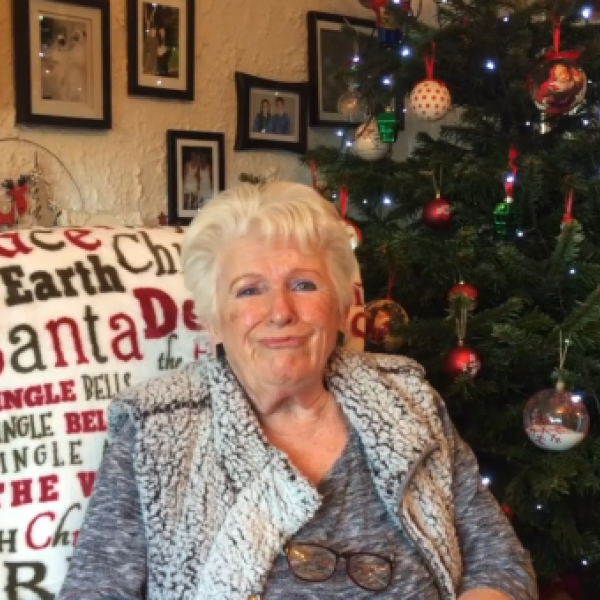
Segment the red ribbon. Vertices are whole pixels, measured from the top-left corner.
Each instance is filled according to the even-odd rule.
[[[429,80],[433,80],[433,74],[435,58],[435,42],[431,42],[431,54],[425,53],[425,62],[427,78]]]
[[[506,196],[512,198],[514,190],[514,185],[516,178],[518,168],[515,163],[518,156],[518,150],[514,145],[509,148],[509,162],[508,164],[509,168],[512,172],[512,181],[505,180],[505,186],[504,184]]]
[[[317,186],[316,165],[313,159],[312,161],[311,159],[310,164],[311,175],[312,185],[314,190],[318,191]]]
[[[559,17],[553,17],[553,40],[554,50],[557,55],[560,51],[561,26],[561,21]]]
[[[571,216],[574,194],[572,189],[566,193],[565,198],[565,210],[562,221],[562,224],[565,225],[569,223],[573,220],[572,215]]]
[[[387,294],[386,298],[387,300],[391,300],[391,294],[392,290],[395,280],[395,275],[391,269],[390,270],[388,274]]]
[[[339,194],[339,198],[340,212],[342,219],[345,219],[348,203],[348,189],[346,184],[340,188]]]

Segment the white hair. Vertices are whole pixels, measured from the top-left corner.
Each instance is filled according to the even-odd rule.
[[[244,184],[221,193],[207,203],[199,212],[186,232],[182,247],[182,266],[185,283],[194,299],[197,316],[206,323],[214,322],[217,315],[217,282],[219,275],[219,256],[223,247],[229,243],[248,236],[258,236],[268,244],[278,239],[293,241],[304,252],[317,253],[324,256],[329,277],[332,281],[341,316],[353,304],[353,274],[357,268],[356,261],[345,225],[333,205],[308,186],[289,182],[274,182],[261,186]]]

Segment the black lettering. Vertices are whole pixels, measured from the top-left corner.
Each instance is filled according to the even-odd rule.
[[[69,444],[69,465],[82,465],[83,463],[80,454],[77,453],[77,449],[83,444],[82,440],[72,440]]]
[[[100,257],[95,255],[88,255],[88,259],[91,264],[98,283],[98,289],[100,293],[104,293],[119,292],[124,293],[125,289],[118,276],[117,270],[112,265],[103,265],[100,260]]]
[[[34,285],[34,294],[37,300],[46,301],[52,298],[60,298],[63,296],[56,286],[51,274],[44,271],[36,271],[30,274],[30,280]]]
[[[46,568],[44,564],[39,562],[20,563],[12,562],[5,562],[4,565],[8,572],[5,589],[6,593],[6,600],[20,600],[19,588],[30,591],[38,596],[39,600],[54,600],[54,595],[38,585],[43,582],[46,576]],[[22,569],[28,572],[33,571],[31,579],[19,581],[19,573]]]
[[[129,239],[138,244],[140,244],[135,234],[119,234],[114,236],[113,241],[113,248],[119,265],[128,271],[135,274],[142,273],[149,270],[153,263],[149,260],[143,267],[135,267],[129,262],[127,253],[121,249],[121,239]],[[130,255],[136,254],[132,252],[128,254]]]
[[[5,552],[10,553],[16,553],[16,541],[17,529],[5,530],[0,530],[0,554]],[[6,544],[9,550],[5,550],[5,546]]]
[[[85,293],[89,295],[95,295],[97,292],[96,288],[93,285],[91,279],[91,271],[80,261],[76,261],[74,265],[76,273],[80,276],[83,286]]]
[[[21,333],[28,334],[29,340],[12,353],[11,360],[11,367],[18,373],[26,374],[37,370],[42,371],[47,370],[42,358],[42,354],[37,334],[34,328],[26,324],[21,324],[10,330],[8,338],[11,344],[21,344]],[[21,364],[21,356],[28,352],[32,354],[32,360],[29,365]]]
[[[56,232],[54,230],[48,229],[49,230],[41,229],[36,229],[31,231],[29,239],[32,244],[43,250],[50,251],[58,251],[64,248],[66,244],[62,240],[57,242],[51,243],[45,242],[38,239],[38,235],[45,234],[51,235]]]
[[[86,305],[83,320],[85,321],[94,358],[98,363],[102,364],[108,361],[108,357],[101,354],[101,352],[96,329],[96,322],[99,321],[99,316],[94,313],[89,305]]]
[[[56,273],[59,278],[63,288],[63,293],[65,297],[76,297],[79,295],[76,290],[73,286],[72,280],[75,276],[75,270],[71,267],[63,269],[57,269]]]
[[[33,296],[30,290],[23,291],[22,281],[20,281],[24,276],[24,272],[21,266],[15,265],[0,268],[0,278],[6,288],[7,294],[5,298],[5,304],[9,307],[33,302]]]
[[[166,274],[177,274],[176,262],[168,249],[162,245],[153,243],[150,237],[146,232],[142,231],[140,235],[144,240],[149,250],[150,250],[154,257],[157,268],[156,275],[159,276]],[[168,264],[168,268],[166,268],[163,262],[163,258]]]

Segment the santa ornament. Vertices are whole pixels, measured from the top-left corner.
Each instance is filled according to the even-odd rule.
[[[545,53],[544,57],[532,70],[527,80],[527,86],[530,94],[537,108],[542,112],[545,117],[560,116],[570,112],[584,101],[587,89],[587,77],[585,73],[577,63],[580,53],[574,50],[560,51],[560,18],[554,18],[553,49]],[[549,128],[543,128],[542,132],[549,131]]]
[[[451,106],[451,97],[448,89],[445,83],[439,80],[433,79],[435,47],[435,43],[431,42],[431,53],[425,55],[426,74],[426,78],[417,84],[413,89],[410,95],[409,102],[410,108],[415,115],[420,118],[427,121],[435,121],[445,117]]]

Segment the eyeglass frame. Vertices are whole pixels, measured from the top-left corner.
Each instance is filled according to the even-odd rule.
[[[392,582],[392,578],[395,566],[395,562],[393,557],[385,556],[377,553],[361,551],[355,552],[339,552],[329,547],[322,544],[310,542],[287,542],[284,547],[284,553],[290,570],[295,577],[300,580],[311,583],[321,583],[327,581],[332,578],[337,569],[340,559],[344,559],[345,565],[345,570],[348,577],[355,585],[364,590],[371,592],[379,592],[387,590]],[[329,552],[335,556],[336,561],[330,575],[324,579],[317,580],[305,578],[297,574],[290,561],[289,554],[289,550],[293,545],[304,546],[310,546],[320,548]],[[380,589],[376,589],[368,588],[360,584],[352,575],[349,568],[350,562],[348,559],[354,556],[370,556],[378,558],[382,560],[388,564],[390,568],[388,581],[386,585]]]

